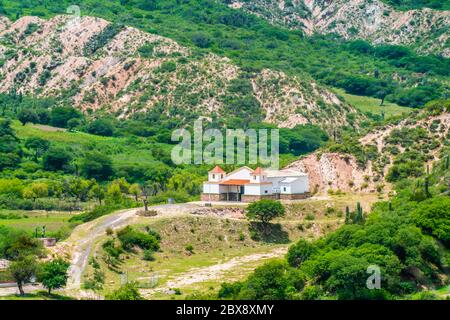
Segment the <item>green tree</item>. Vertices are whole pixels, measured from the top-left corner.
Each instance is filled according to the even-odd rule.
[[[168,190],[180,191],[184,191],[193,196],[200,194],[202,186],[203,181],[203,177],[198,175],[187,172],[180,172],[175,174],[168,180],[167,187]]]
[[[203,33],[197,33],[192,36],[192,42],[197,46],[201,48],[207,48],[211,46],[212,42],[211,38],[207,34]]]
[[[11,127],[11,121],[8,119],[0,119],[0,171],[7,168],[13,168],[17,167],[20,163],[22,155],[22,150],[20,146],[20,141],[15,134],[14,130]]]
[[[136,283],[128,283],[124,285],[123,285],[118,289],[110,294],[106,295],[106,299],[109,300],[144,300],[144,299],[139,292],[138,288]]]
[[[346,206],[345,219],[345,224],[350,224],[352,222],[351,217],[350,210],[348,206]]]
[[[40,182],[36,182],[34,183],[33,183],[29,186],[23,189],[23,197],[29,199],[33,199],[34,203],[35,202],[37,198],[47,197],[48,195],[48,185],[45,183]]]
[[[52,171],[58,171],[60,170],[65,171],[69,171],[72,158],[71,154],[62,147],[50,147],[48,151],[44,154],[43,159],[43,166],[45,170]]]
[[[33,238],[28,234],[23,231],[19,231],[7,228],[1,227],[0,225],[0,257],[10,260],[18,260],[24,257],[29,256],[38,256],[42,254],[43,250],[42,243],[38,240]]]
[[[290,266],[294,267],[298,267],[312,255],[316,250],[314,246],[309,242],[305,240],[301,239],[295,244],[290,247],[287,254],[287,260]]]
[[[450,199],[446,196],[442,196],[423,201],[419,205],[412,213],[413,220],[425,232],[430,234],[443,241],[448,245],[450,245]]]
[[[69,132],[73,132],[75,129],[81,125],[81,120],[78,118],[72,118],[67,121],[67,126],[66,126]]]
[[[150,234],[141,232],[134,229],[129,226],[117,231],[117,237],[120,241],[123,248],[128,251],[133,249],[133,247],[138,247],[144,250],[148,250],[155,251],[159,250],[159,241],[155,235]]]
[[[95,182],[92,186],[89,192],[90,197],[98,200],[100,205],[102,204],[102,201],[105,197],[105,192],[104,188],[97,183]]]
[[[8,271],[12,276],[16,282],[21,296],[25,294],[23,289],[23,285],[29,281],[37,274],[38,270],[38,264],[35,256],[30,255],[28,256],[22,257],[17,260],[12,261],[8,268]]]
[[[363,299],[367,297],[369,291],[366,287],[367,271],[369,264],[365,259],[359,258],[343,254],[345,255],[340,255],[334,256],[332,260],[330,258],[328,270],[330,277],[324,282],[327,289],[337,295],[341,299]]]
[[[65,286],[67,282],[68,276],[67,272],[70,265],[69,263],[61,259],[56,259],[42,264],[40,270],[38,277],[38,279],[48,290],[48,292],[50,295],[52,290],[61,288]]]
[[[104,136],[112,136],[114,132],[114,127],[111,121],[110,120],[102,119],[98,119],[88,124],[87,128],[87,132],[91,133],[92,134]]]
[[[33,157],[36,162],[40,156],[41,157],[50,147],[50,142],[41,138],[37,137],[30,137],[32,138],[28,138],[25,142],[25,147],[28,149],[33,151]]]
[[[22,109],[17,116],[19,121],[20,121],[23,126],[27,124],[26,123],[30,122],[33,123],[38,123],[39,121],[39,119],[35,111],[31,109]]]
[[[257,268],[253,274],[248,279],[242,288],[239,295],[239,299],[262,300],[278,300],[287,299],[288,295],[288,289],[290,286],[290,273],[287,264],[281,261],[274,261],[265,264],[262,266]],[[301,281],[301,277],[298,277],[297,289],[301,289],[303,282]]]
[[[261,221],[265,225],[269,223],[274,218],[283,216],[285,213],[285,209],[283,205],[278,201],[264,199],[252,203],[247,207],[246,211],[246,215],[248,219]]]
[[[80,166],[80,171],[83,176],[87,178],[92,178],[98,181],[104,181],[110,179],[114,173],[111,159],[106,155],[100,152],[94,151],[95,152],[90,152],[86,154],[84,158],[81,159]]]
[[[129,193],[133,195],[135,198],[136,203],[139,199],[139,197],[142,193],[142,191],[139,185],[140,184],[134,183],[136,184],[132,184],[129,189]]]
[[[122,193],[124,194],[128,194],[130,193],[129,188],[130,190],[130,185],[126,179],[122,177],[121,178],[115,179],[113,182],[118,184]]]
[[[91,185],[91,182],[87,180],[80,178],[76,177],[66,181],[67,186],[66,187],[69,194],[70,195],[81,201],[85,201],[88,197]]]
[[[107,199],[113,203],[120,203],[123,199],[122,193],[120,187],[118,183],[112,182],[114,183],[109,184],[107,188]]]
[[[363,215],[363,210],[360,203],[358,202],[357,201],[356,211],[354,215],[353,222],[355,224],[362,224],[365,222],[364,213]]]
[[[66,128],[69,120],[74,118],[78,118],[78,119],[82,118],[82,114],[76,109],[72,107],[56,107],[51,110],[50,119],[50,123],[52,126]]]

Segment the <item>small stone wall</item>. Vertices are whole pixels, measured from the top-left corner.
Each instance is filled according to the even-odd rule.
[[[210,194],[202,193],[201,196],[201,201],[209,202],[210,201],[215,201],[213,202],[221,201],[221,199],[220,194]]]
[[[39,240],[43,243],[44,247],[52,247],[56,245],[57,239],[55,238],[39,238]]]
[[[242,202],[243,202],[247,203],[256,201],[264,199],[271,199],[275,200],[276,198],[276,196],[274,195],[242,195]]]
[[[280,194],[280,200],[296,200],[305,199],[311,197],[311,194],[309,193],[304,193],[300,194]]]
[[[276,199],[285,200],[296,200],[305,199],[311,197],[311,193],[304,193],[300,194],[284,194],[274,195],[276,194],[270,195],[245,195],[245,194],[241,196],[241,202],[248,203],[256,201],[263,199],[267,199],[278,200]],[[226,194],[209,194],[201,193],[201,201],[207,202],[211,202],[226,201]]]

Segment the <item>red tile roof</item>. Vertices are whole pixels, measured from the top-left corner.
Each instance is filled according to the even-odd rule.
[[[242,186],[250,183],[250,180],[236,179],[229,179],[231,180],[222,181],[221,180],[220,185],[239,186]]]
[[[209,172],[211,173],[225,173],[225,172],[221,167],[217,166],[216,165],[214,169]]]
[[[263,169],[260,167],[259,167],[255,169],[253,173],[253,174],[258,175],[264,174],[263,173]]]

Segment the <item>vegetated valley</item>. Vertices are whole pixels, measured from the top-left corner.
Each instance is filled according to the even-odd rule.
[[[0,289],[0,299],[100,299],[123,300],[158,299],[448,299],[450,252],[450,158],[449,41],[449,4],[445,1],[335,1],[331,6],[325,1],[215,1],[211,0],[21,1],[0,0],[0,283],[12,284]],[[183,127],[192,132],[194,121],[201,118],[207,128],[280,129],[280,166],[308,173],[311,197],[305,200],[203,205],[199,197],[212,165],[176,165],[171,161],[172,131]],[[376,264],[382,273],[381,290],[367,289],[367,269]],[[55,246],[43,247],[41,237],[57,240]],[[241,165],[220,165],[228,173]],[[38,285],[29,285],[33,277]]]

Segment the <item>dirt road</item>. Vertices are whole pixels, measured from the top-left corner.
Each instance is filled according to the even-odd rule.
[[[19,291],[17,285],[11,284],[12,285],[5,286],[1,286],[0,289],[0,297],[2,297],[14,295],[18,295]],[[34,285],[28,284],[30,285],[24,285],[23,288],[26,293],[32,293],[38,291],[45,290],[44,286],[38,285]]]
[[[69,275],[66,290],[79,290],[80,288],[82,275],[89,261],[90,254],[95,243],[99,238],[103,236],[108,228],[117,229],[132,223],[134,220],[139,218],[136,214],[137,211],[143,209],[139,208],[120,211],[94,220],[76,227],[69,238],[57,246],[61,247],[71,254],[71,265],[69,269]],[[167,216],[169,217],[186,214],[199,207],[197,204],[168,204],[164,205],[152,206],[150,209],[158,211],[158,215],[155,217]],[[54,250],[58,251],[59,247]]]
[[[85,296],[89,293],[81,290],[81,286],[83,273],[88,264],[91,253],[98,240],[105,235],[107,228],[118,229],[130,224],[136,223],[143,218],[136,214],[141,208],[123,210],[77,226],[73,231],[70,237],[66,240],[57,244],[53,251],[57,254],[65,254],[71,258],[71,265],[69,269],[69,276],[65,292],[70,295],[81,298],[98,298]],[[226,262],[203,268],[195,268],[171,280],[165,284],[164,288],[159,288],[156,290],[163,290],[167,288],[180,287],[187,286],[191,284],[220,278],[226,272],[253,261],[262,260],[281,256],[286,252],[286,248],[278,248],[270,252],[255,254],[234,258]],[[172,217],[182,216],[190,213],[197,212],[199,208],[205,208],[202,203],[192,203],[159,205],[150,207],[149,210],[156,210],[159,214],[149,218]]]
[[[151,289],[141,290],[142,293],[146,298],[157,292],[166,292],[174,288],[182,288],[196,283],[223,279],[224,274],[229,271],[252,262],[266,260],[280,257],[286,254],[288,248],[284,247],[282,248],[278,248],[272,251],[265,253],[259,253],[233,258],[226,262],[200,268],[194,268],[166,282],[166,284],[162,287]]]

